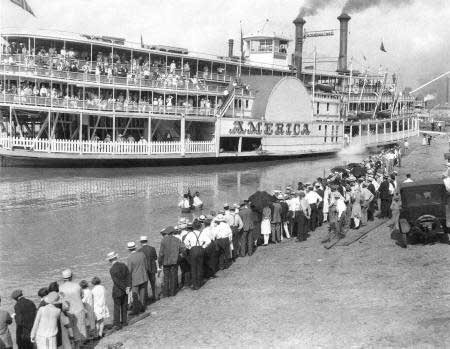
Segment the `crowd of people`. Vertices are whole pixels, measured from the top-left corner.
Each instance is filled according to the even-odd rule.
[[[327,222],[328,234],[321,242],[326,243],[343,238],[349,229],[358,229],[374,219],[378,209],[380,218],[390,218],[392,229],[397,225],[400,206],[398,191],[399,180],[394,166],[401,166],[401,151],[408,151],[407,140],[402,147],[395,147],[369,157],[362,162],[332,169],[327,178],[318,178],[310,183],[299,182],[294,186],[274,190],[270,193],[258,192],[239,203],[231,204],[225,203],[221,209],[207,212],[198,192],[192,195],[188,192],[178,204],[182,216],[175,225],[167,226],[160,232],[162,237],[158,254],[155,247],[149,245],[147,236],[140,236],[139,248],[134,240],[127,243],[129,254],[123,263],[115,251],[107,254],[113,286],[111,291],[113,302],[113,328],[117,330],[128,324],[128,313],[139,314],[146,311],[147,306],[161,297],[173,297],[183,288],[200,289],[208,279],[215,278],[218,271],[229,268],[237,259],[253,255],[259,246],[266,246],[270,243],[277,244],[285,239],[303,242],[319,227]],[[35,342],[38,348],[78,348],[87,341],[104,336],[104,322],[110,315],[106,302],[106,291],[98,277],[94,277],[89,284],[85,279],[74,283],[72,270],[68,269],[62,272],[63,283],[52,282],[48,287],[40,289],[37,294],[41,300],[38,307],[31,301],[25,298],[21,290],[15,290],[11,296],[15,301],[16,342],[19,348],[32,348]],[[0,348],[12,348],[12,341],[8,327],[13,321],[13,317],[5,310],[0,311]],[[408,174],[405,182],[414,181]]]

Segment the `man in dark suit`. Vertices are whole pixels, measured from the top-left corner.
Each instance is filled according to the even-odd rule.
[[[240,253],[238,254],[242,257],[246,257],[247,252],[250,257],[253,253],[253,231],[254,227],[252,211],[248,206],[248,199],[240,203],[241,209],[240,207],[239,215],[242,219],[243,225],[239,243],[240,249]]]
[[[156,250],[154,247],[147,244],[148,240],[147,236],[141,236],[140,241],[142,247],[140,248],[138,252],[142,252],[145,254],[147,263],[147,273],[151,288],[152,292],[152,301],[157,301],[156,292],[156,274],[158,270],[157,263],[157,255]],[[146,292],[145,298],[148,299],[148,289],[149,288],[145,287],[145,294]]]
[[[181,255],[185,252],[186,248],[182,241],[173,235],[176,231],[173,226],[170,226],[161,231],[163,238],[161,242],[158,261],[160,266],[163,266],[164,281],[163,284],[163,297],[175,296],[178,288],[178,261]]]
[[[113,325],[115,329],[119,329],[123,326],[127,326],[127,309],[128,299],[127,295],[130,291],[131,285],[131,275],[129,271],[127,266],[123,263],[118,261],[118,255],[114,252],[112,252],[107,255],[107,258],[111,264],[110,273],[113,283],[112,296],[114,305],[113,320]]]
[[[378,191],[381,203],[380,211],[380,218],[389,218],[390,214],[390,206],[392,198],[389,188],[390,184],[388,176],[384,176],[383,181],[380,185]]]
[[[33,344],[30,337],[31,332],[36,315],[37,310],[35,304],[31,301],[23,297],[23,293],[22,290],[16,290],[12,292],[11,298],[16,301],[14,308],[15,312],[16,332],[16,342],[19,349],[33,349]]]
[[[145,291],[148,282],[147,263],[146,257],[144,253],[136,251],[136,245],[134,242],[130,242],[126,245],[130,253],[128,257],[127,262],[128,268],[131,274],[132,284],[132,291],[137,294],[139,301],[142,305],[141,312],[145,311],[146,306],[145,299]]]

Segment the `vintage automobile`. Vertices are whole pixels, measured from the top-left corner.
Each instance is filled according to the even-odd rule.
[[[407,244],[425,244],[438,242],[449,243],[450,211],[447,202],[448,193],[442,180],[433,179],[407,183],[403,183],[400,189],[401,205],[399,224],[400,234],[397,240],[397,244],[405,248]]]

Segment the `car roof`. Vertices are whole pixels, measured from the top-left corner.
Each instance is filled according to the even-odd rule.
[[[401,185],[401,189],[406,188],[411,188],[420,186],[439,185],[445,186],[444,185],[444,183],[442,179],[438,179],[434,178],[436,179],[428,179],[422,180],[406,183],[402,183]]]

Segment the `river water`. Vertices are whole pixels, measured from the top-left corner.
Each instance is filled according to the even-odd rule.
[[[192,191],[199,191],[207,211],[220,208],[225,202],[233,203],[247,197],[257,190],[283,189],[288,185],[293,185],[299,181],[310,181],[337,165],[360,160],[361,156],[334,157],[217,165],[150,168],[102,169],[46,169],[0,168],[0,294],[4,308],[11,311],[14,303],[8,298],[14,289],[21,288],[26,296],[37,301],[37,290],[56,280],[61,281],[61,271],[67,267],[73,270],[77,281],[98,276],[110,292],[111,286],[108,262],[104,259],[107,253],[114,249],[123,258],[127,257],[126,242],[138,240],[140,235],[148,235],[150,243],[158,249],[161,237],[159,231],[167,225],[175,225],[179,214],[177,204],[181,196],[188,188]]]

